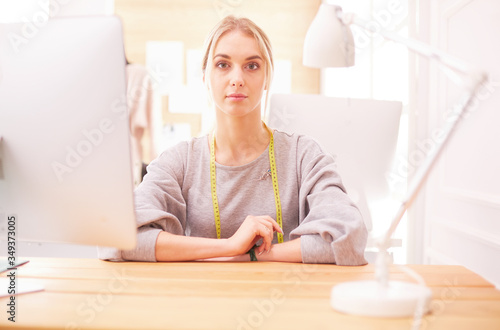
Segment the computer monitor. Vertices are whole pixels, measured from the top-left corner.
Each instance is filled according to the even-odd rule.
[[[125,61],[121,22],[116,16],[53,18],[44,25],[30,23],[0,24],[0,223],[2,240],[7,239],[8,219],[15,219],[16,240],[42,242],[55,242],[107,246],[130,250],[136,243],[136,227],[134,210],[128,113],[126,103]]]
[[[337,168],[349,195],[357,204],[363,216],[368,229],[372,230],[372,216],[370,210],[370,204],[387,198],[389,190],[386,176],[391,171],[395,153],[402,109],[402,103],[397,101],[390,101],[328,97],[320,95],[292,94],[273,94],[270,99],[269,126],[287,132],[305,134],[316,139],[324,149],[335,157]]]

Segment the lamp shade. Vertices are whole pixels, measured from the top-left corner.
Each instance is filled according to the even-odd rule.
[[[354,65],[354,39],[350,28],[341,21],[340,17],[342,13],[341,7],[323,1],[307,32],[303,49],[303,65],[316,68],[341,67],[348,67]]]

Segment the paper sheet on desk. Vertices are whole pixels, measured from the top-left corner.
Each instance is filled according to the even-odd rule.
[[[30,261],[28,260],[16,260],[14,264],[12,265],[10,265],[7,258],[3,258],[1,259],[0,260],[0,274],[4,272],[6,272],[12,268],[15,268],[24,265]]]
[[[18,295],[28,293],[43,291],[44,287],[40,284],[37,283],[30,279],[17,279],[16,284],[12,285],[10,278],[8,276],[0,278],[0,298]]]
[[[17,278],[18,274],[18,267],[26,264],[29,260],[23,260],[17,261],[12,267],[7,261],[7,259],[2,259],[0,262],[0,298],[5,297],[17,295],[26,293],[43,291],[45,287],[35,282],[37,281],[33,279]],[[11,274],[15,271],[15,275]]]

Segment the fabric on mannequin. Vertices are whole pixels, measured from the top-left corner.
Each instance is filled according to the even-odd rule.
[[[157,157],[154,141],[153,106],[153,88],[151,79],[146,68],[140,64],[126,64],[127,91],[127,100],[129,111],[132,157],[133,166],[134,186],[137,187],[142,180],[143,172],[143,160],[146,158],[145,151],[149,149],[149,159],[153,159]],[[148,133],[147,137],[144,133]]]

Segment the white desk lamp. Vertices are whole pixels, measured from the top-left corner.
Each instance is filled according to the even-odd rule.
[[[389,280],[389,267],[390,259],[388,253],[390,238],[406,211],[410,207],[432,168],[458,124],[473,102],[476,94],[487,80],[487,74],[472,69],[465,63],[439,50],[419,41],[402,37],[397,34],[376,30],[376,26],[360,19],[352,14],[343,14],[341,7],[335,5],[327,0],[323,0],[318,12],[310,26],[304,42],[303,65],[318,68],[354,66],[354,40],[349,25],[354,24],[369,31],[378,33],[385,38],[403,44],[409,49],[421,55],[435,60],[448,70],[444,71],[455,80],[467,84],[467,91],[462,99],[454,109],[456,115],[453,121],[448,121],[444,129],[444,139],[428,155],[411,182],[406,196],[402,202],[387,231],[383,236],[376,240],[378,251],[376,265],[376,280],[366,281],[354,281],[342,283],[332,288],[331,299],[332,307],[338,311],[350,314],[383,317],[403,317],[428,311],[432,293],[425,285],[419,285],[407,282]]]

